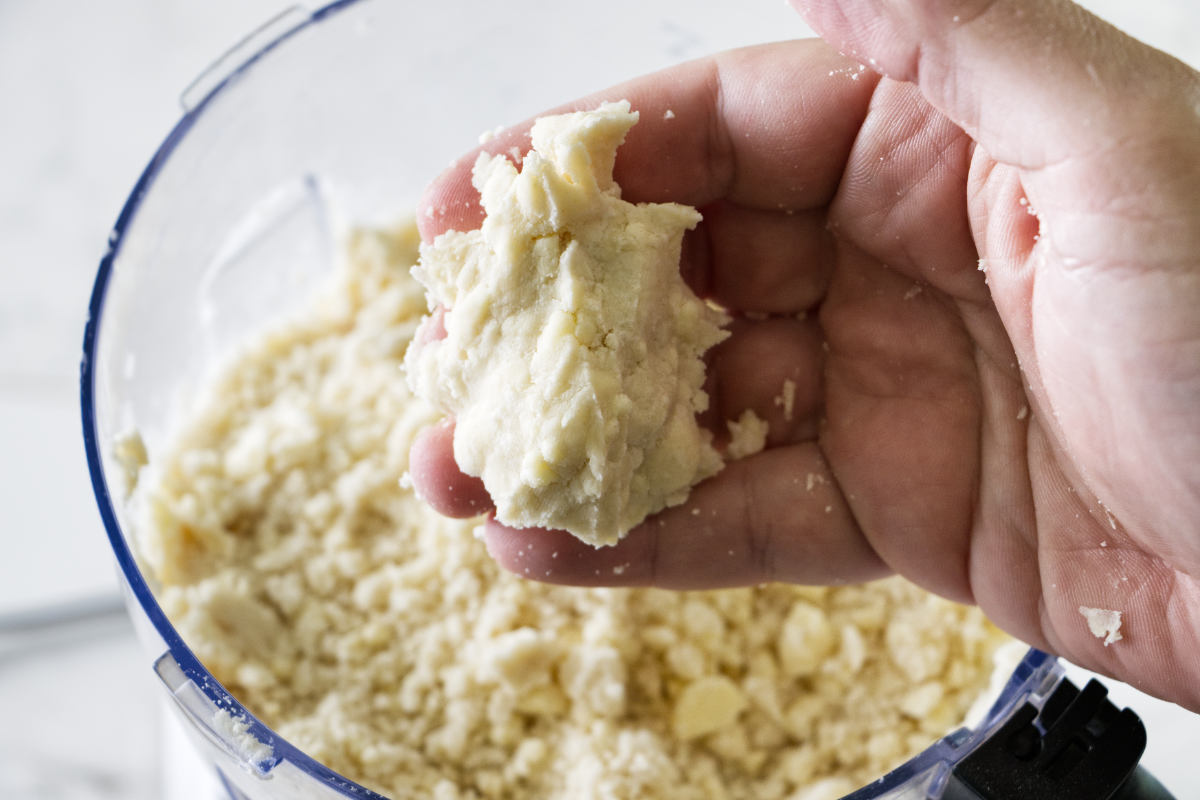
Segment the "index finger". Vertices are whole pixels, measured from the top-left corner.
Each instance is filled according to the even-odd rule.
[[[550,114],[593,108],[605,100],[628,99],[640,117],[618,152],[614,173],[624,198],[631,202],[678,202],[701,207],[719,200],[766,211],[801,211],[826,206],[835,194],[847,158],[879,77],[816,39],[763,45],[725,52],[641,77],[546,112]],[[479,153],[503,154],[517,161],[530,147],[529,132],[533,119],[503,131],[453,164],[428,187],[419,206],[418,221],[423,240],[430,241],[445,230],[469,230],[478,227],[484,216],[471,181],[471,169]]]

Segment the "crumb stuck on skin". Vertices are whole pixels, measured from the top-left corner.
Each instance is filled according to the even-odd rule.
[[[784,420],[788,422],[792,421],[794,416],[796,392],[797,386],[794,380],[789,378],[784,380],[781,386],[780,394],[773,399],[774,404],[782,409]]]
[[[726,449],[726,454],[730,460],[737,460],[760,452],[765,448],[768,432],[768,423],[760,417],[751,409],[745,409],[737,420],[727,420],[727,425],[730,435],[730,439]]]
[[[1103,643],[1106,647],[1124,638],[1120,631],[1122,624],[1122,611],[1079,606],[1078,611],[1085,619],[1091,634],[1097,638],[1103,639]]]

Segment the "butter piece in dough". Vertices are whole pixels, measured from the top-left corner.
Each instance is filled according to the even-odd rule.
[[[639,117],[624,100],[587,111],[542,118],[532,128],[533,147],[520,171],[505,157],[480,155],[472,176],[488,215],[478,231],[448,231],[423,248],[413,273],[428,290],[431,303],[446,307],[446,338],[409,349],[405,364],[413,391],[456,417],[454,456],[465,473],[481,477],[496,506],[498,520],[509,526],[563,529],[596,546],[612,544],[648,515],[684,501],[693,485],[719,471],[723,461],[695,416],[707,407],[702,353],[726,337],[727,316],[695,297],[679,273],[682,235],[702,219],[696,209],[678,204],[628,204],[611,176],[617,149]]]

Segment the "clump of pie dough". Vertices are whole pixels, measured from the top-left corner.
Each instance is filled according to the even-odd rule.
[[[726,337],[727,316],[696,297],[679,274],[682,235],[702,219],[696,209],[678,204],[633,204],[622,200],[612,174],[616,150],[639,117],[626,101],[601,104],[597,109],[537,119],[532,129],[532,148],[520,170],[504,156],[479,156],[472,177],[487,215],[479,230],[446,232],[423,248],[413,275],[428,289],[431,304],[445,307],[446,338],[410,349],[405,362],[413,391],[455,416],[454,456],[463,472],[481,477],[496,506],[496,518],[510,526],[564,529],[595,546],[612,544],[651,513],[684,501],[693,485],[719,471],[723,461],[695,416],[707,407],[702,353]]]

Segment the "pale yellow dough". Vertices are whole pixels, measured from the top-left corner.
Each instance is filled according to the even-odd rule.
[[[698,211],[680,204],[633,204],[622,200],[612,174],[616,150],[639,117],[624,100],[587,111],[538,119],[532,130],[533,147],[519,171],[506,157],[481,155],[473,171],[487,216],[480,230],[445,233],[423,248],[414,274],[428,290],[431,303],[445,307],[446,338],[411,350],[405,361],[412,389],[457,418],[453,455],[464,472],[481,477],[495,503],[499,520],[510,526],[564,529],[595,546],[612,544],[651,513],[684,501],[693,485],[719,471],[723,461],[695,416],[707,407],[702,354],[725,337],[726,316],[698,299],[681,278],[679,266],[682,235],[701,220]]]
[[[349,778],[395,800],[829,800],[868,782],[953,728],[988,685],[994,651],[1005,638],[975,609],[939,599],[896,577],[869,585],[822,588],[775,584],[707,592],[563,587],[538,583],[500,570],[471,532],[478,520],[446,520],[399,485],[415,433],[434,419],[432,410],[412,397],[398,365],[426,309],[422,290],[407,273],[416,257],[416,230],[408,225],[394,232],[354,234],[333,286],[302,314],[251,340],[215,378],[168,442],[121,441],[120,453],[137,485],[130,511],[140,561],[163,609],[196,655],[251,712],[302,751]],[[239,720],[225,715],[212,724],[257,761],[266,757]]]

